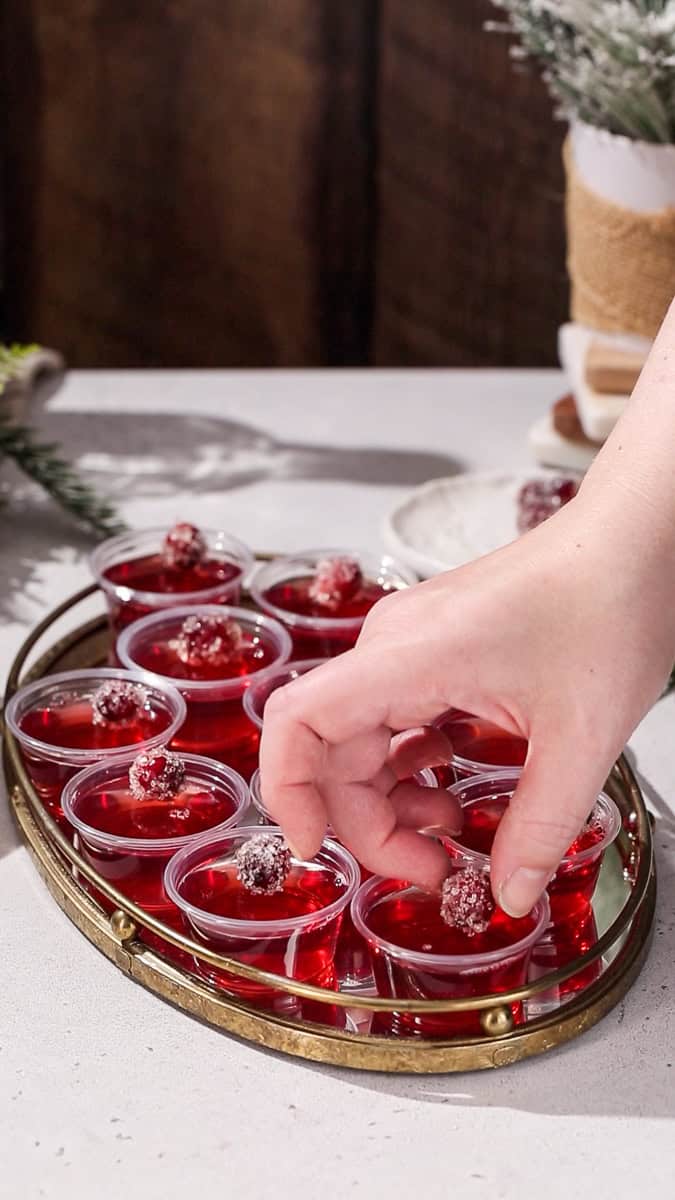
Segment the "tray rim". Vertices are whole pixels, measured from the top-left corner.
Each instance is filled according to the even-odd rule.
[[[485,1037],[457,1040],[390,1039],[368,1034],[358,1034],[260,1012],[211,988],[135,940],[134,906],[119,895],[120,908],[109,918],[80,887],[49,839],[58,843],[60,832],[33,796],[14,742],[7,730],[3,752],[11,810],[36,867],[56,901],[81,932],[126,974],[174,1005],[208,1023],[260,1045],[314,1061],[369,1070],[422,1073],[472,1070],[505,1065],[564,1043],[594,1024],[621,999],[639,972],[649,949],[655,909],[656,880],[649,818],[637,781],[624,758],[616,765],[612,777],[639,824],[641,895],[625,925],[625,942],[599,980],[555,1012],[514,1027],[505,1005],[511,997],[530,996],[569,976],[602,952],[588,955],[537,982],[501,996],[461,1001],[372,1001],[345,994],[344,1000],[304,984],[287,986],[287,991],[347,1007],[425,1011],[487,1009],[482,1024],[491,1031]],[[6,698],[18,687],[20,673],[28,654],[58,618],[99,589],[93,585],[68,598],[40,622],[22,645],[9,672]],[[26,677],[44,674],[65,653],[106,627],[104,614],[78,626],[49,647],[31,667]],[[238,974],[266,981],[265,974],[238,964]],[[190,949],[190,942],[179,935],[177,944]],[[193,947],[208,959],[202,946]],[[228,961],[214,954],[215,962]],[[624,908],[636,898],[633,892]]]

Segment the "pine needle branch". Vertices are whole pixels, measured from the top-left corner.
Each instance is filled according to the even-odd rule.
[[[62,456],[57,444],[40,442],[31,428],[15,423],[6,412],[0,411],[0,462],[4,457],[14,461],[23,473],[44,489],[59,506],[100,537],[107,537],[124,530],[125,526],[117,517],[114,508],[82,480],[72,466]],[[35,350],[34,346],[0,346],[0,399],[7,385],[20,371],[23,359]]]

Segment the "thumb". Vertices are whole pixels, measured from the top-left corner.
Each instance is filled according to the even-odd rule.
[[[597,753],[585,763],[571,754],[569,742],[561,743],[557,733],[555,745],[537,748],[533,741],[519,784],[499,825],[491,853],[491,873],[494,896],[501,908],[514,918],[527,914],[540,897],[591,811],[612,764],[605,770],[597,762]]]

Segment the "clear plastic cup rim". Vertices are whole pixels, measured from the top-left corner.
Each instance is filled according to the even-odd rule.
[[[537,916],[534,928],[522,938],[508,946],[493,950],[459,955],[444,955],[412,950],[388,941],[372,931],[361,913],[372,892],[384,884],[391,884],[391,890],[388,894],[413,890],[413,885],[378,876],[374,876],[359,887],[351,905],[352,920],[359,934],[370,944],[374,944],[389,957],[402,960],[421,968],[449,971],[479,972],[498,964],[520,957],[533,947],[542,935],[550,922],[550,906],[548,897],[544,892],[531,911]]]
[[[263,593],[266,587],[295,577],[306,576],[321,559],[327,558],[346,557],[355,559],[364,566],[377,562],[379,566],[373,571],[368,571],[369,577],[380,572],[399,579],[399,587],[413,586],[419,581],[412,571],[388,555],[376,555],[363,551],[329,548],[303,550],[291,555],[276,558],[259,566],[252,577],[249,586],[250,593],[257,607],[293,629],[329,633],[333,631],[347,633],[359,630],[364,623],[366,615],[354,617],[312,617],[281,608],[269,602]],[[391,591],[399,590],[395,586]]]
[[[459,755],[453,755],[448,764],[448,766],[464,771],[469,777],[498,774],[503,771],[507,771],[520,768],[510,768],[494,764],[483,763],[478,761],[465,758]]]
[[[466,772],[471,776],[480,776],[498,774],[504,772],[508,773],[514,770],[522,770],[522,767],[508,767],[498,764],[491,764],[467,758],[454,753],[446,766],[455,767]],[[442,729],[448,715],[454,711],[459,712],[463,710],[450,709],[433,723],[435,728]],[[471,719],[472,714],[466,713],[467,719]]]
[[[274,674],[288,675],[287,682],[291,682],[317,667],[325,664],[327,660],[322,657],[295,661],[291,660],[283,664],[262,679],[257,675],[253,676],[252,681],[244,694],[243,703],[244,710],[248,718],[257,728],[262,729],[263,725],[263,719],[258,712],[258,696],[273,679]],[[279,683],[280,687],[285,685]]]
[[[200,528],[199,532],[208,540],[210,550],[221,554],[222,558],[240,568],[240,574],[218,584],[211,584],[206,588],[194,592],[174,593],[135,590],[127,585],[115,583],[106,577],[105,570],[117,562],[124,561],[124,555],[138,548],[138,542],[149,542],[148,553],[160,551],[165,537],[170,531],[170,527],[152,527],[116,535],[99,544],[88,558],[92,574],[103,591],[124,603],[132,602],[154,608],[172,608],[176,602],[182,605],[206,602],[229,588],[234,588],[255,564],[254,552],[244,543],[226,531]]]
[[[56,673],[23,686],[12,696],[4,712],[6,724],[23,749],[45,760],[75,766],[86,766],[129,755],[133,749],[138,753],[168,743],[183,724],[187,711],[184,698],[172,682],[136,666],[130,669],[116,668],[97,668]],[[91,695],[105,680],[117,680],[138,684],[162,696],[173,715],[172,719],[165,729],[145,740],[108,748],[90,749],[59,747],[28,734],[20,728],[20,717],[31,708],[30,700],[53,689],[72,684],[74,688],[88,680],[92,681]]]
[[[222,835],[210,831],[193,839],[170,860],[164,872],[164,888],[170,899],[201,931],[215,935],[244,936],[256,938],[289,935],[328,924],[349,906],[358,888],[361,876],[359,866],[351,853],[339,843],[327,838],[312,862],[319,860],[322,854],[329,854],[346,878],[345,892],[325,907],[297,917],[260,921],[221,917],[189,903],[180,894],[180,884],[186,870],[199,864],[200,852],[211,852],[216,855],[228,843],[245,840],[266,833],[279,837],[279,827],[254,825],[234,828]],[[293,857],[293,863],[303,863]],[[205,853],[204,858],[211,857]]]
[[[622,824],[621,814],[615,802],[604,792],[599,792],[591,812],[599,809],[602,815],[605,832],[602,840],[571,855],[565,855],[561,860],[558,869],[571,866],[578,867],[598,857],[614,842],[620,831]],[[512,768],[497,771],[459,781],[447,789],[457,797],[462,808],[466,808],[490,797],[478,795],[462,800],[462,795],[475,788],[476,790],[494,783],[498,785],[504,784],[499,794],[512,795],[522,774],[522,769]],[[464,845],[456,838],[444,835],[444,842],[463,855],[484,864],[489,863],[490,856]]]
[[[266,809],[262,799],[260,781],[260,768],[256,768],[251,777],[250,784],[250,798],[254,808],[269,824],[274,824],[272,817]],[[413,779],[423,786],[438,789],[439,785],[433,770],[429,768],[424,768],[414,774]],[[330,826],[328,837],[334,836],[330,831]]]
[[[181,605],[146,615],[131,623],[119,634],[116,645],[117,655],[125,665],[144,672],[151,678],[170,685],[189,698],[195,695],[204,698],[210,693],[217,693],[218,698],[224,699],[241,697],[254,680],[265,680],[289,660],[292,649],[292,640],[289,633],[279,622],[264,614],[248,609],[227,605]],[[275,646],[278,655],[273,662],[246,676],[226,677],[222,679],[194,680],[159,674],[146,667],[141,667],[133,657],[132,648],[134,640],[167,623],[176,624],[176,632],[186,617],[208,615],[230,618],[249,630],[263,628]]]
[[[186,782],[211,783],[228,790],[235,807],[230,817],[209,829],[198,833],[159,838],[125,837],[88,825],[75,812],[78,794],[100,776],[102,785],[107,777],[110,783],[119,776],[122,780],[126,771],[138,755],[128,755],[122,760],[94,764],[79,772],[65,785],[61,799],[61,806],[68,822],[87,843],[112,852],[143,854],[148,857],[174,852],[204,836],[228,832],[236,826],[249,801],[248,787],[243,778],[232,768],[216,760],[198,755],[185,753],[178,755],[186,765]]]

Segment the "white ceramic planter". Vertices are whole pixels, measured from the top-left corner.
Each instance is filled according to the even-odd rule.
[[[14,421],[20,422],[26,419],[32,399],[38,397],[41,383],[48,377],[59,376],[64,369],[64,360],[59,352],[40,346],[21,360],[16,376],[11,380],[0,398],[0,402]]]
[[[571,283],[571,312],[574,323],[614,338],[626,335],[653,340],[675,292],[675,146],[639,142],[578,122],[572,125],[566,151],[568,171],[567,215],[568,261]]]
[[[675,205],[675,146],[636,141],[580,122],[574,122],[570,131],[572,154],[578,172],[587,187],[609,201],[637,212],[656,212]]]

